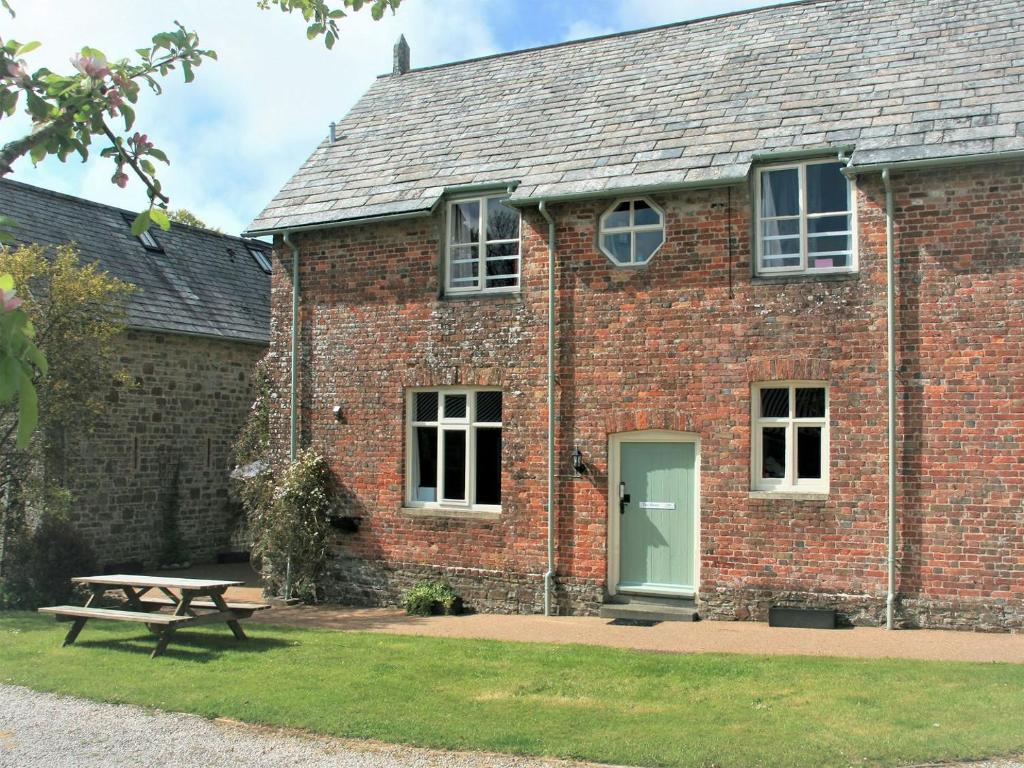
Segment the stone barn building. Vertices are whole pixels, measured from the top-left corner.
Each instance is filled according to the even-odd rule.
[[[10,180],[0,180],[0,211],[16,220],[16,243],[52,245],[75,243],[84,262],[97,262],[107,273],[137,287],[127,307],[128,327],[120,342],[120,364],[131,376],[131,385],[111,387],[108,411],[93,433],[64,435],[61,474],[73,497],[73,523],[93,548],[102,567],[158,567],[168,529],[177,528],[182,558],[195,562],[211,562],[217,554],[239,548],[230,540],[241,511],[229,499],[230,449],[253,403],[252,371],[267,349],[269,329],[270,249],[264,243],[174,223],[168,233],[155,228],[136,238],[129,230],[134,213]]]
[[[763,620],[772,607],[833,609],[854,624],[1024,630],[1024,166],[1024,6],[1016,0],[812,0],[414,70],[401,40],[392,74],[381,76],[251,225],[250,234],[275,236],[271,349],[279,389],[287,394],[296,364],[295,412],[284,397],[273,419],[278,449],[284,455],[291,440],[323,451],[333,465],[354,532],[337,532],[325,589],[340,602],[388,604],[417,579],[446,578],[478,610]]]

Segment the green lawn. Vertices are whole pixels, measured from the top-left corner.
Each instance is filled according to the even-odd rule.
[[[123,702],[345,736],[446,748],[491,750],[629,764],[685,766],[829,766],[901,764],[1024,752],[1024,665],[708,655],[676,656],[604,648],[408,637],[250,625],[251,642],[237,645],[224,627],[182,632],[165,657],[150,660],[153,641],[143,628],[103,623],[87,625],[75,647],[59,647],[66,626],[32,614],[0,614],[0,681],[106,701]]]

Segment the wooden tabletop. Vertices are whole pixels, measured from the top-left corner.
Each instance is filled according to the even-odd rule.
[[[243,581],[229,581],[198,579],[160,577],[120,574],[98,576],[76,577],[71,580],[76,583],[121,587],[185,589],[190,590],[210,590],[245,585]]]

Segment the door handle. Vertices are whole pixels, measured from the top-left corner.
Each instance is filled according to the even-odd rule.
[[[624,514],[626,510],[626,505],[630,502],[631,498],[630,494],[626,493],[626,487],[624,482],[619,482],[619,489],[620,514]]]

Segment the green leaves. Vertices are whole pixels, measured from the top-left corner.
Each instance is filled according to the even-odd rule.
[[[14,53],[14,57],[20,57],[29,53],[35,50],[41,46],[41,43],[37,41],[32,41],[18,46]]]
[[[131,231],[132,235],[137,237],[141,235],[153,224],[159,226],[162,230],[166,231],[170,229],[170,220],[167,213],[164,209],[158,207],[154,207],[138,214],[131,226]]]
[[[312,40],[323,35],[326,48],[332,49],[340,36],[338,21],[348,16],[350,11],[355,13],[368,6],[373,20],[380,20],[387,10],[396,11],[402,0],[340,0],[340,7],[332,7],[330,0],[257,0],[256,6],[261,9],[267,9],[273,4],[286,13],[298,12],[307,24],[306,31],[307,39]]]
[[[170,222],[167,214],[165,210],[158,208],[152,208],[149,213],[149,219],[163,230],[166,231],[170,229]]]
[[[47,370],[47,361],[33,341],[34,331],[32,324],[15,293],[14,278],[9,274],[0,275],[0,405],[17,400],[18,420],[16,447],[22,449],[26,448],[38,422],[38,399],[34,384],[36,372],[43,376]]]
[[[143,234],[150,226],[150,211],[146,210],[138,214],[131,226],[131,234],[137,237]]]

